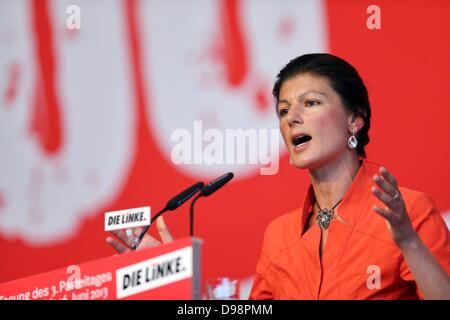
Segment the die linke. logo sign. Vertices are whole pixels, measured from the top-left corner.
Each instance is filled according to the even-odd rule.
[[[105,231],[109,231],[123,229],[145,226],[150,224],[150,214],[151,208],[148,206],[145,207],[135,208],[123,210],[108,212],[105,213]]]
[[[117,298],[120,299],[152,289],[172,283],[181,280],[189,278],[193,276],[193,251],[192,246],[178,250],[132,265],[116,270],[116,286]]]

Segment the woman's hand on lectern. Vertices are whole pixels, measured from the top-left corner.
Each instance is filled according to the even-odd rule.
[[[141,228],[134,228],[132,237],[123,230],[117,230],[112,232],[120,241],[112,237],[107,237],[106,242],[112,246],[118,253],[122,253],[132,251],[132,240],[140,235],[143,229]],[[173,238],[167,226],[164,221],[162,216],[156,220],[157,229],[161,240],[155,238],[148,234],[145,234],[141,242],[136,250],[144,248],[153,247],[158,246],[162,244],[172,242]]]

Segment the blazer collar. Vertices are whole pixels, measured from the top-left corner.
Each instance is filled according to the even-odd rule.
[[[372,184],[372,180],[371,175],[367,169],[367,161],[363,160],[361,165],[349,188],[345,194],[339,206],[334,211],[348,224],[353,227],[359,218],[365,206],[370,195],[370,188]],[[303,206],[301,212],[301,230],[304,230],[304,227],[309,214],[310,213],[315,202],[315,194],[311,183],[304,197]]]

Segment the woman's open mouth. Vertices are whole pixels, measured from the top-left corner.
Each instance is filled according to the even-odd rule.
[[[294,151],[299,151],[305,148],[308,143],[312,138],[312,137],[306,134],[302,134],[292,137],[292,143],[294,146]]]

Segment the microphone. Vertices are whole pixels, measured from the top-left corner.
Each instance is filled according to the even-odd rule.
[[[194,206],[196,201],[201,197],[208,197],[222,187],[234,177],[234,175],[231,171],[217,178],[210,182],[201,189],[199,194],[192,200],[190,207],[190,236],[193,237],[193,233],[194,211]]]
[[[185,190],[167,202],[166,206],[167,207],[162,210],[166,209],[172,211],[176,209],[189,199],[196,193],[205,187],[203,182],[198,182]],[[152,220],[156,220],[157,216],[158,217],[158,213]]]
[[[145,227],[139,236],[138,239],[134,239],[132,247],[134,250],[138,247],[144,236],[153,222],[162,214],[167,211],[172,211],[176,209],[186,202],[189,199],[193,196],[204,187],[204,182],[198,182],[183,191],[168,201],[165,207],[161,210],[151,219],[150,224]]]
[[[233,178],[234,174],[231,172],[229,172],[217,178],[206,185],[202,188],[200,192],[201,196],[203,196],[207,197],[219,189]]]

